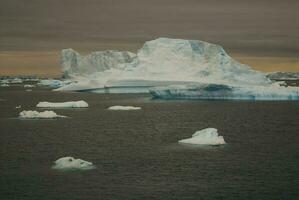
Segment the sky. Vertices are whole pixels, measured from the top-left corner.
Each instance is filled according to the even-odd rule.
[[[298,12],[299,4],[298,0],[180,0],[0,0],[0,75],[29,74],[59,75],[59,51],[64,48],[73,48],[82,53],[99,50],[112,49],[136,51],[145,41],[161,37],[166,37],[203,40],[221,45],[227,52],[240,61],[262,71],[299,71],[299,16]]]

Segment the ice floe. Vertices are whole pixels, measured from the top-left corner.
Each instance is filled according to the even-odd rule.
[[[53,167],[52,165],[52,169],[59,170],[89,170],[94,169],[97,167],[91,162],[90,162],[80,159],[76,159],[72,157],[62,157],[55,161]]]
[[[66,116],[58,115],[53,111],[43,111],[41,112],[29,110],[25,110],[19,113],[19,117],[25,119],[48,119],[55,118],[64,117]]]
[[[65,80],[51,79],[41,79],[38,83],[39,86],[46,86],[52,88],[57,88],[62,87],[71,83],[73,81],[69,80]]]
[[[89,106],[88,103],[82,100],[78,101],[74,101],[64,102],[39,102],[36,106],[36,107],[43,108],[85,108]]]
[[[118,106],[112,106],[107,109],[110,110],[140,110],[141,108],[142,107],[128,106],[122,106],[116,105]]]
[[[207,128],[202,130],[201,130],[194,133],[191,138],[179,140],[178,142],[181,143],[187,144],[206,145],[221,145],[226,143],[224,140],[223,136],[218,136],[218,132],[217,129],[213,128]]]
[[[26,85],[25,83],[24,88],[31,88],[35,87],[35,85],[27,84]]]

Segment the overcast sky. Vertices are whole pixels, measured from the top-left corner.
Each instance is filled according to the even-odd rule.
[[[106,49],[135,50],[145,41],[159,37],[169,37],[204,40],[222,45],[229,52],[251,55],[282,56],[299,57],[299,0],[293,0],[171,0],[0,0],[0,53],[6,51],[57,51],[63,48],[71,47],[80,51],[87,51]]]
[[[113,41],[140,42],[162,36],[206,40],[220,44],[228,48],[243,51],[267,51],[293,54],[299,50],[299,16],[298,12],[299,4],[298,0],[207,0],[0,0],[0,38],[0,50],[53,50],[69,47],[85,48],[90,49],[97,48],[101,42]]]

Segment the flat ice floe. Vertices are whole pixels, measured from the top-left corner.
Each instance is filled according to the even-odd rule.
[[[52,165],[52,169],[59,170],[89,170],[94,169],[97,167],[91,162],[90,162],[80,159],[76,159],[72,157],[62,157],[55,161],[53,167]]]
[[[158,87],[150,89],[150,93],[152,94],[154,98],[167,99],[210,99],[245,100],[299,100],[299,88],[295,87],[288,87],[280,86],[281,83],[274,83],[270,86],[260,86],[256,85],[244,86],[246,85],[240,86],[224,84],[216,84],[196,83],[198,84],[182,85],[174,85],[170,86]]]
[[[5,83],[4,83],[0,85],[2,87],[9,87],[9,84]]]
[[[128,106],[120,106],[116,105],[118,106],[112,106],[107,109],[110,110],[140,110],[141,108],[142,107]]]
[[[85,108],[89,106],[88,103],[82,100],[78,101],[74,101],[64,102],[39,102],[36,107],[43,108]]]
[[[48,119],[64,117],[66,116],[58,115],[54,112],[52,111],[45,111],[41,112],[28,110],[29,111],[23,110],[25,111],[20,112],[19,117],[25,119]]]
[[[213,128],[207,128],[202,130],[201,130],[194,133],[191,138],[179,140],[178,142],[181,143],[187,144],[206,145],[219,145],[227,143],[224,140],[223,136],[218,136],[218,132],[217,129]]]

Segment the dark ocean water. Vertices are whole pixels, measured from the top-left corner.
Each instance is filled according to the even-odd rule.
[[[67,200],[114,199],[267,199],[299,199],[299,102],[233,101],[171,101],[151,100],[150,96],[145,94],[105,94],[52,92],[48,89],[34,88],[32,92],[27,92],[21,87],[0,88],[0,199],[49,200],[63,199]],[[45,110],[34,108],[39,101],[67,101],[83,99],[91,106],[86,109],[56,109],[57,114],[65,115],[70,117],[56,120],[21,120],[16,117],[23,110]],[[196,131],[207,127],[217,128],[228,144],[223,146],[209,147],[200,147],[181,145],[176,141],[189,137]],[[51,169],[54,160],[64,156],[71,156],[93,162],[98,167],[94,170],[79,172],[59,172]],[[125,105],[142,106],[142,111],[109,111],[105,108],[114,105]],[[22,109],[16,109],[16,105],[22,105]]]

